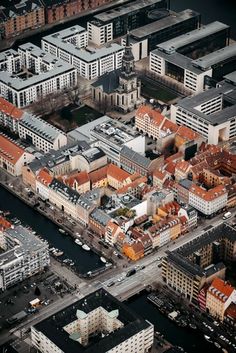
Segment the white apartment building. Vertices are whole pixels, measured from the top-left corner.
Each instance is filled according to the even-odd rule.
[[[39,272],[44,270],[50,263],[48,244],[35,236],[31,231],[20,225],[13,228],[8,229],[4,231],[3,236],[5,241],[4,252],[0,254],[0,290],[4,291],[9,287]]]
[[[122,59],[124,51],[124,47],[115,43],[109,44],[107,46],[99,48],[88,47],[85,39],[77,45],[72,41],[68,41],[64,40],[64,30],[63,33],[59,32],[55,34],[43,37],[41,43],[43,50],[49,53],[54,55],[62,60],[67,63],[73,66],[77,70],[77,74],[89,80],[94,79],[108,72],[121,68],[122,64]]]
[[[20,69],[21,65],[19,53],[16,50],[10,49],[7,50],[0,53],[0,70],[6,71],[12,74],[13,73],[17,73]]]
[[[103,289],[97,291],[88,295],[79,301],[37,324],[31,329],[31,338],[33,346],[43,353],[60,353],[85,352],[89,344],[89,351],[93,352],[114,353],[122,353],[126,352],[133,353],[144,353],[148,352],[153,344],[154,336],[154,326],[146,320],[138,318],[136,315],[127,310],[126,306],[113,297]],[[90,342],[90,335],[97,336],[98,341],[96,343]],[[106,335],[101,335],[102,332],[106,332]]]
[[[18,126],[18,130],[19,136],[22,140],[25,140],[40,150],[46,153],[52,149],[57,150],[67,144],[67,137],[65,133],[48,123],[41,119],[37,117],[27,113],[25,113],[23,117],[20,121]]]
[[[48,95],[48,94],[60,91],[68,87],[74,87],[77,83],[77,78],[76,71],[70,64],[66,63],[52,55],[45,52],[31,43],[22,44],[18,49],[18,55],[20,63],[17,67],[17,71],[8,70],[10,65],[6,65],[0,72],[0,95],[18,107],[24,107]],[[12,60],[12,67],[14,64],[14,59],[11,55],[9,60]]]
[[[88,33],[85,28],[82,27],[78,25],[75,25],[75,26],[67,28],[58,32],[49,35],[44,37],[41,41],[41,43],[42,49],[55,56],[59,56],[58,53],[62,48],[62,54],[63,52],[63,44],[65,49],[66,45],[67,44],[71,44],[76,48],[78,49],[87,47],[88,43]],[[65,53],[64,57],[64,61],[66,61],[69,63],[69,61],[67,61],[68,56],[67,57]]]
[[[143,154],[145,153],[145,137],[140,135],[138,132],[127,126],[121,123],[116,120],[111,119],[107,116],[107,120],[95,126],[90,132],[90,137],[91,141],[94,141],[94,145],[100,147],[105,153],[107,155],[108,161],[112,162],[120,167],[120,153],[123,146],[127,146],[137,152]]]
[[[113,24],[112,22],[106,23],[102,23],[102,22],[95,19],[94,19],[87,23],[88,37],[89,41],[99,46],[103,45],[108,42],[113,40]]]
[[[193,207],[205,215],[209,215],[207,216],[213,215],[218,211],[223,209],[227,204],[228,193],[223,185],[219,185],[209,190],[207,190],[195,184],[194,184],[190,187],[189,192],[189,205]]]
[[[236,135],[236,100],[235,96],[236,90],[235,86],[225,82],[221,82],[217,87],[198,94],[198,95],[192,97],[188,97],[181,100],[175,105],[171,105],[171,120],[175,123],[186,126],[197,132],[207,139],[209,144],[217,144],[222,141],[226,141],[235,137]]]
[[[3,135],[0,135],[0,168],[6,171],[10,174],[14,176],[20,176],[22,173],[22,167],[26,165],[31,162],[34,158],[34,156],[30,153],[26,152],[23,148],[11,140],[7,137]]]
[[[202,71],[198,68],[191,65],[191,59],[179,53],[175,53],[170,55],[163,52],[159,49],[155,49],[154,51],[150,52],[149,61],[149,70],[161,76],[169,76],[175,79],[180,82],[182,82],[183,86],[193,92],[198,93],[204,90],[205,83],[204,79],[206,76],[212,77],[212,70],[211,68],[205,71]],[[179,70],[181,78],[175,77],[168,72],[168,64],[172,64],[176,66]]]

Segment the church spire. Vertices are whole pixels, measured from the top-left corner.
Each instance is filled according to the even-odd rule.
[[[126,39],[126,44],[124,54],[122,60],[122,73],[126,75],[130,75],[134,73],[134,58],[130,42],[130,37],[129,32],[127,32]]]

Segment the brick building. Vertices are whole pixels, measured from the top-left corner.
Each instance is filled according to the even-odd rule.
[[[40,0],[34,0],[30,1],[28,0],[24,0],[19,3],[14,5],[5,7],[0,10],[0,37],[8,39],[17,35],[25,31],[44,26],[45,24],[45,17],[44,6]]]

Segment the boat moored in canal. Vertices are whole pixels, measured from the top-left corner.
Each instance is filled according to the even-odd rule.
[[[57,230],[62,234],[66,234],[66,231],[64,229],[60,228]]]
[[[82,246],[83,244],[79,239],[75,239],[75,241],[74,242],[78,245]]]
[[[100,260],[104,263],[105,263],[106,265],[107,261],[104,257],[100,257]]]
[[[91,250],[89,246],[87,244],[83,244],[82,247],[84,250],[89,251]]]

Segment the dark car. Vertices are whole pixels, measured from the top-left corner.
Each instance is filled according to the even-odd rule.
[[[116,282],[112,281],[108,283],[107,286],[108,287],[110,287],[114,285],[115,283]]]

